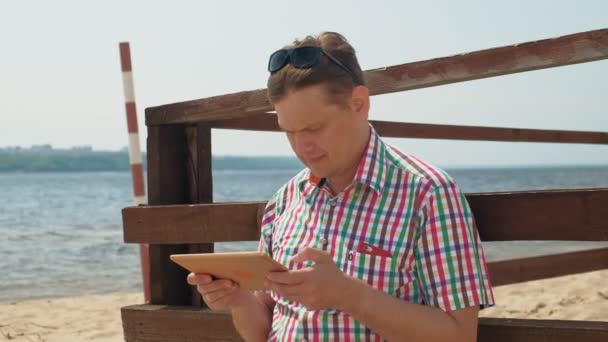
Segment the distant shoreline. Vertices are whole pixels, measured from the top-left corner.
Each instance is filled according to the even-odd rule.
[[[441,168],[449,172],[453,171],[482,170],[532,170],[555,169],[608,169],[608,165],[603,165],[583,164],[577,165],[572,165],[481,165],[442,167]],[[0,168],[0,175],[7,174],[32,174],[55,173],[88,173],[111,172],[130,172],[129,166],[112,169],[88,169],[84,168],[80,169],[37,169],[33,170],[13,169],[6,170]],[[250,171],[273,171],[290,170],[297,172],[304,167],[252,167],[220,167],[213,165],[213,171],[241,171],[245,172]],[[144,172],[148,170],[144,167]]]
[[[127,152],[87,151],[50,151],[46,152],[30,151],[0,151],[0,173],[27,173],[50,172],[101,172],[130,171],[129,156]],[[214,156],[212,162],[214,169],[223,170],[255,170],[278,169],[301,169],[303,166],[297,158],[293,157],[270,156],[260,157],[232,156]],[[142,156],[144,169],[147,169],[146,155],[144,152]]]
[[[0,150],[0,173],[30,173],[53,172],[126,172],[130,171],[129,156],[126,151],[49,151],[45,152],[33,151],[12,151]],[[212,162],[214,170],[294,170],[303,169],[303,165],[297,158],[288,156],[221,156],[214,156]],[[608,164],[540,164],[518,165],[450,165],[438,166],[448,170],[510,169],[544,169],[567,168],[606,168]],[[146,154],[143,153],[144,170],[146,167]]]

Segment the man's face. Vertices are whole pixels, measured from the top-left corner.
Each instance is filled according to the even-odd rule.
[[[353,155],[358,152],[353,148],[354,142],[360,141],[360,137],[362,124],[366,126],[367,112],[363,115],[351,107],[352,99],[346,99],[347,105],[340,106],[329,102],[324,88],[321,84],[293,91],[275,104],[279,125],[286,133],[291,146],[297,156],[312,172],[316,176],[330,178],[341,172],[356,166],[359,157]]]

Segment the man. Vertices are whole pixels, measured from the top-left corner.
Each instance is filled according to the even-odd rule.
[[[449,175],[417,158],[383,142],[368,122],[369,96],[354,50],[342,35],[335,33],[323,33],[316,37],[308,37],[272,54],[269,61],[268,95],[276,110],[279,123],[297,156],[308,167],[282,187],[268,203],[263,219],[260,249],[289,267],[291,271],[272,273],[266,278],[270,293],[245,291],[229,280],[212,280],[210,276],[190,274],[187,281],[196,286],[211,309],[231,309],[236,328],[246,341],[380,341],[475,341],[477,333],[477,317],[480,307],[493,306],[493,296],[474,219],[465,198]]]

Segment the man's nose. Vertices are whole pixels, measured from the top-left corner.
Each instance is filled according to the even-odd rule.
[[[314,152],[315,147],[315,143],[314,141],[308,134],[304,133],[298,133],[295,137],[297,150],[301,153],[309,153]]]

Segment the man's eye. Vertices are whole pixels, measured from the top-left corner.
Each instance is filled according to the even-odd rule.
[[[311,132],[318,132],[321,128],[321,126],[318,126],[314,127],[308,130]]]

